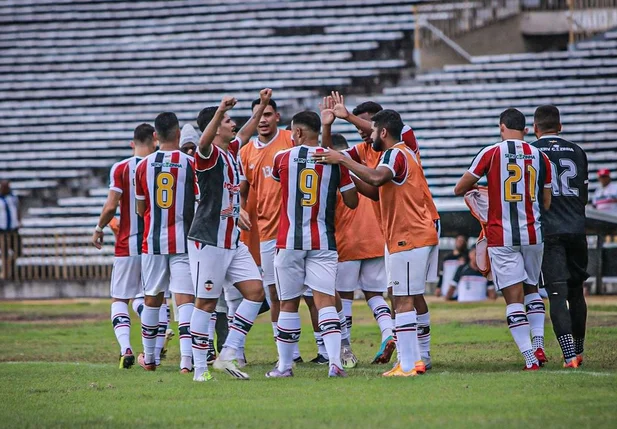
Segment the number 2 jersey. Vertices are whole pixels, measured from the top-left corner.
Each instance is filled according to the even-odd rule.
[[[110,182],[109,189],[121,194],[120,201],[120,218],[118,232],[116,237],[115,252],[116,257],[136,256],[141,254],[143,231],[144,227],[143,220],[136,212],[135,190],[135,174],[137,165],[142,158],[134,156],[115,163],[111,168],[110,173]]]
[[[484,148],[473,161],[468,171],[477,178],[487,175],[489,206],[488,210],[487,239],[489,247],[532,245],[543,242],[541,218],[542,214],[543,189],[551,187],[551,169],[549,159],[536,148],[523,141],[511,139]]]
[[[334,222],[337,197],[337,191],[344,192],[355,187],[347,168],[339,165],[330,165],[315,163],[311,158],[316,153],[324,150],[319,147],[311,147],[303,145],[279,152],[275,155],[272,177],[281,183],[281,192],[282,200],[280,221],[276,244],[276,248],[299,250],[337,250],[335,236],[335,226]]]
[[[545,136],[531,144],[549,157],[552,171],[552,198],[550,210],[543,215],[543,223],[546,235],[567,234],[585,234],[585,206],[588,200],[588,168],[587,157],[583,149],[571,142],[556,136]]]
[[[194,217],[195,203],[199,196],[193,164],[194,159],[178,150],[170,151],[163,151],[159,150],[145,158],[137,165],[135,187],[135,193],[136,199],[145,201],[144,226],[142,252],[146,254],[179,254],[187,252],[187,235]]]

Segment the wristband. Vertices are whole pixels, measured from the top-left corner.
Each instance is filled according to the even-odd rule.
[[[95,226],[95,231],[99,233],[103,232],[103,228],[102,228],[97,224],[96,228]]]

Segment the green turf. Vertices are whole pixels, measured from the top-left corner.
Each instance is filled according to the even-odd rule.
[[[585,367],[576,371],[560,369],[559,350],[547,323],[547,353],[551,362],[539,373],[520,372],[523,362],[504,323],[504,303],[473,305],[435,303],[431,305],[434,369],[424,376],[408,379],[384,379],[379,376],[386,367],[367,364],[378,346],[379,334],[366,305],[357,302],[354,308],[353,344],[362,364],[351,372],[348,379],[327,379],[327,368],[306,364],[297,365],[295,379],[269,380],[262,377],[276,357],[269,321],[262,315],[247,341],[250,381],[237,381],[216,373],[213,382],[199,384],[178,373],[178,341],[174,338],[168,360],[154,373],[146,373],[137,367],[127,371],[117,369],[117,347],[109,319],[109,305],[102,301],[87,301],[67,304],[47,303],[0,303],[0,427],[14,428],[35,427],[202,427],[303,428],[442,427],[615,427],[617,416],[617,308],[615,301],[595,300],[591,306]],[[314,357],[315,349],[308,320],[303,313],[302,353],[305,359]],[[138,326],[134,321],[132,339],[135,349],[141,349]]]

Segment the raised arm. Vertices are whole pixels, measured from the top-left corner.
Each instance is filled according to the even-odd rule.
[[[335,116],[332,110],[327,108],[320,104],[319,109],[320,107],[322,126],[322,137],[321,146],[325,148],[332,148],[332,134],[331,129],[332,125],[335,120]],[[325,104],[328,97],[324,97],[324,104]]]
[[[260,102],[255,108],[252,115],[242,128],[238,131],[237,135],[242,145],[247,144],[251,137],[256,133],[257,127],[265,109],[267,107],[272,95],[272,89],[266,88],[261,90],[259,94]]]
[[[214,116],[205,129],[200,139],[198,147],[199,153],[205,157],[211,156],[212,144],[217,133],[218,128],[223,120],[225,113],[233,108],[237,102],[236,98],[229,96],[224,96]]]
[[[362,119],[348,111],[344,103],[344,96],[337,91],[332,91],[331,98],[335,104],[330,108],[335,112],[336,117],[344,120],[354,125],[358,129],[369,135],[372,133],[372,126],[371,122],[366,120]]]

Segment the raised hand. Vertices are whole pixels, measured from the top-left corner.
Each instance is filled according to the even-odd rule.
[[[330,109],[321,109],[320,107],[321,113],[321,117],[322,125],[328,126],[332,125],[336,118],[334,111]]]
[[[231,96],[224,96],[221,101],[219,108],[221,111],[225,112],[230,110],[234,107],[237,102],[237,99]]]
[[[344,96],[337,91],[332,91],[330,99],[331,98],[334,104],[331,108],[336,116],[337,117],[343,119],[347,119],[349,116],[349,112],[345,106],[344,101]]]
[[[268,105],[269,102],[272,96],[272,89],[268,88],[266,88],[261,90],[259,94],[260,98],[260,104],[264,105]]]

